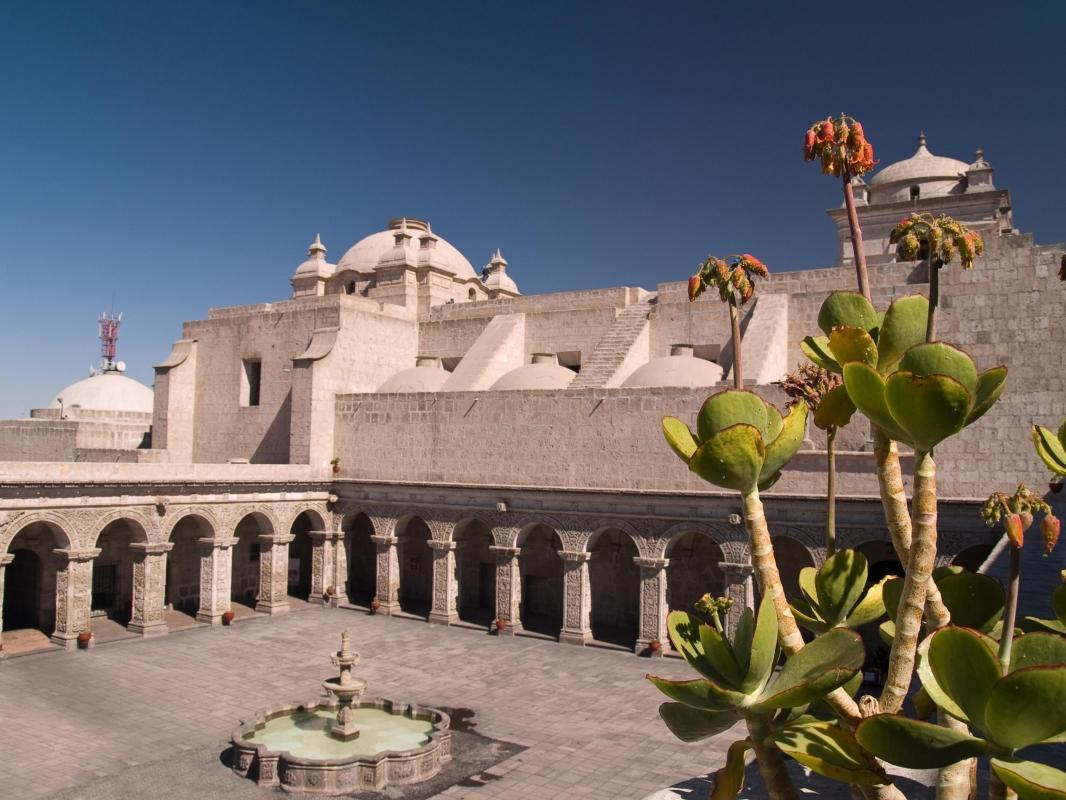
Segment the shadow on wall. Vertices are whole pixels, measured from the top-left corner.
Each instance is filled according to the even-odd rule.
[[[290,390],[250,458],[250,463],[289,464],[290,432],[292,394]]]

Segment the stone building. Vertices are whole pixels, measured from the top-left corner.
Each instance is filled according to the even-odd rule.
[[[165,632],[178,616],[216,625],[227,611],[276,614],[305,601],[364,606],[376,597],[384,614],[418,615],[438,624],[482,624],[504,618],[512,631],[643,650],[664,635],[665,609],[687,607],[707,590],[751,604],[755,591],[738,500],[689,475],[662,441],[658,419],[670,413],[691,421],[707,394],[732,382],[729,316],[714,297],[689,303],[682,279],[649,291],[635,286],[523,296],[499,249],[480,272],[425,221],[399,218],[354,245],[334,264],[317,236],[291,277],[292,296],[279,302],[210,310],[206,319],[186,323],[171,352],[156,366],[149,445],[133,432],[97,446],[55,435],[35,423],[145,427],[145,411],[126,408],[123,391],[86,417],[0,423],[0,578],[4,594],[3,631],[36,629],[63,646],[105,621],[143,635]],[[1011,369],[1007,392],[990,414],[938,450],[941,560],[978,567],[997,541],[975,515],[983,496],[1022,480],[1038,487],[1048,480],[1028,441],[1029,422],[1057,423],[1065,416],[1063,288],[1055,273],[1064,247],[1039,245],[1013,228],[1008,192],[993,188],[992,169],[980,153],[972,164],[931,155],[923,136],[914,157],[886,167],[857,188],[876,305],[928,288],[925,264],[897,261],[886,243],[890,225],[912,210],[951,214],[982,230],[988,250],[971,271],[953,265],[942,273],[942,337],[968,348],[983,368],[1004,361]],[[816,328],[817,309],[830,291],[855,286],[843,210],[835,209],[841,264],[791,273],[776,264],[742,321],[744,368],[752,389],[780,403],[775,382],[802,359],[797,343]],[[815,430],[765,501],[786,582],[794,583],[800,567],[821,562],[825,485],[825,440]],[[838,436],[839,539],[868,553],[875,576],[897,568],[882,524],[868,425],[859,417]]]

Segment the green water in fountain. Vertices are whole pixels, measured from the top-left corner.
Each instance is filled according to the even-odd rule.
[[[288,751],[293,757],[333,759],[374,754],[388,750],[401,751],[417,748],[427,743],[434,724],[428,721],[415,719],[376,708],[354,708],[353,718],[360,731],[360,736],[347,742],[334,739],[328,732],[336,717],[336,712],[329,710],[298,712],[272,719],[246,740],[252,743],[265,745],[269,751]]]

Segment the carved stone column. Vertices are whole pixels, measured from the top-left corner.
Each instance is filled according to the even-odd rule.
[[[345,531],[340,531],[333,532],[334,540],[333,566],[331,583],[336,589],[332,602],[334,606],[338,605],[342,598],[344,602],[348,603],[348,561]]]
[[[4,587],[6,568],[14,559],[14,555],[9,553],[0,556],[0,659],[3,659],[2,638],[3,625],[2,608],[2,599],[4,595]]]
[[[200,598],[196,620],[213,625],[221,625],[223,614],[231,609],[231,584],[233,547],[237,544],[238,538],[201,538],[197,541],[200,546]]]
[[[56,621],[55,630],[51,637],[53,642],[68,649],[76,649],[78,633],[90,630],[92,561],[102,552],[98,547],[84,550],[53,550],[53,556],[58,559],[57,570],[56,601]]]
[[[564,596],[563,625],[560,635],[560,641],[572,644],[584,645],[592,641],[591,620],[591,590],[588,572],[588,563],[591,553],[585,552],[558,551],[564,563]]]
[[[288,559],[289,545],[296,537],[292,534],[266,534],[257,536],[260,543],[260,579],[259,596],[255,609],[258,613],[279,614],[288,612],[290,608],[288,600]]]
[[[496,577],[496,601],[495,618],[507,621],[506,633],[512,634],[522,630],[520,610],[521,606],[521,577],[519,560],[520,548],[491,546],[489,550],[495,553],[497,562]]]
[[[428,543],[433,552],[432,603],[428,619],[430,623],[449,625],[459,621],[457,596],[459,583],[457,574],[456,543],[431,539]]]
[[[401,609],[398,598],[400,579],[399,559],[397,547],[398,538],[393,536],[372,535],[371,539],[377,546],[376,596],[380,604],[380,612],[390,616]]]
[[[166,555],[174,546],[172,542],[160,543],[145,543],[135,542],[130,544],[130,549],[134,552],[132,614],[127,629],[143,636],[162,635],[168,632],[164,613],[165,599]]]
[[[724,576],[724,596],[734,601],[730,610],[726,622],[727,633],[733,633],[745,608],[754,608],[753,566],[749,564],[726,562],[720,562],[719,566]]]
[[[317,604],[323,604],[327,588],[335,585],[332,583],[335,539],[331,531],[310,531],[309,535],[312,541],[312,555],[311,586],[309,602]]]
[[[638,638],[635,647],[635,652],[642,653],[646,651],[652,641],[659,641],[664,649],[669,645],[666,622],[667,608],[666,596],[667,592],[667,581],[666,568],[669,563],[668,559],[650,559],[637,557],[633,560],[641,569],[640,587],[640,606]],[[651,654],[657,656],[662,655],[663,648]]]

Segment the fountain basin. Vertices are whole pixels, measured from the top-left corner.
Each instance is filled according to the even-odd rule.
[[[450,718],[439,710],[374,698],[354,701],[352,710],[361,735],[349,741],[337,740],[328,732],[340,706],[335,698],[317,698],[312,701],[260,712],[240,726],[232,735],[234,755],[233,771],[266,786],[279,785],[288,791],[322,795],[336,795],[361,790],[382,790],[389,786],[421,782],[437,774],[451,756]]]

